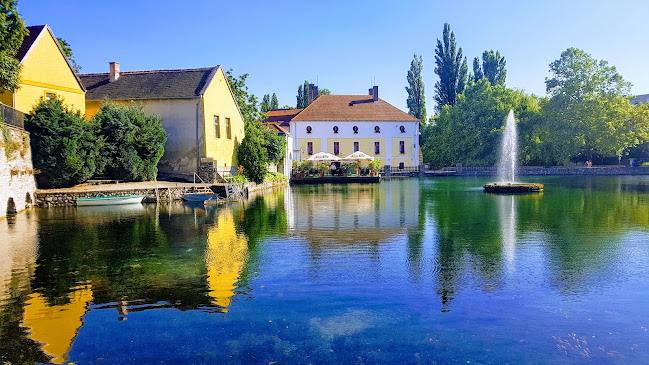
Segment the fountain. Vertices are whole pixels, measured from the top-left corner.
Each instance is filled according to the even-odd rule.
[[[539,192],[543,190],[543,184],[533,183],[526,183],[516,182],[517,159],[518,147],[516,124],[513,110],[510,110],[506,123],[505,133],[504,133],[498,169],[498,182],[488,184],[484,185],[484,191],[491,193],[522,193]]]

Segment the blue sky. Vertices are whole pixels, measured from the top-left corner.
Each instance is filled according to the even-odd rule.
[[[559,57],[562,51],[569,47],[582,48],[596,58],[608,60],[633,86],[632,93],[649,94],[649,1],[464,1],[186,1],[49,1],[19,0],[19,11],[28,25],[49,24],[56,36],[66,39],[73,48],[76,61],[83,67],[82,73],[107,72],[109,61],[120,62],[122,71],[204,67],[219,64],[226,69],[233,68],[236,74],[249,73],[248,86],[260,99],[263,94],[277,92],[280,105],[295,105],[297,86],[307,79],[337,94],[364,94],[375,79],[381,98],[406,111],[406,74],[414,52],[423,55],[428,112],[432,114],[434,103],[434,49],[437,38],[441,38],[444,22],[449,22],[469,62],[487,49],[499,50],[507,60],[507,86],[545,96],[545,79],[548,75],[548,64]]]

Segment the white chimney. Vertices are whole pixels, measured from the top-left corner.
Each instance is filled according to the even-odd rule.
[[[108,81],[113,82],[115,81],[119,78],[120,74],[119,63],[117,62],[111,62],[109,63],[110,67],[110,80]]]

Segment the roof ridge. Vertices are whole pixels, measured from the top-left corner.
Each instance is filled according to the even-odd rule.
[[[130,74],[140,74],[163,73],[181,72],[192,71],[203,71],[212,70],[219,67],[219,65],[214,66],[198,68],[178,69],[168,69],[152,70],[130,71],[121,71],[119,75]],[[99,73],[85,73],[79,75],[81,76],[89,76],[108,75],[110,72],[101,72]]]

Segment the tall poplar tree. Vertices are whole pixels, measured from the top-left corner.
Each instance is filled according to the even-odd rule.
[[[422,122],[426,121],[425,90],[422,74],[423,64],[423,59],[421,55],[414,54],[411,63],[410,69],[407,74],[408,86],[405,87],[408,94],[407,101],[407,105],[409,110],[409,114],[417,118]]]
[[[296,95],[297,101],[296,108],[300,109],[305,107],[303,104],[304,100],[303,93],[302,85],[300,85],[298,86],[297,97]]]
[[[435,89],[436,110],[439,111],[446,105],[454,105],[457,99],[457,95],[462,93],[466,85],[466,81],[468,69],[466,58],[462,58],[462,48],[457,48],[454,33],[451,31],[449,23],[444,23],[443,40],[437,40],[437,46],[435,52],[435,58],[436,66],[434,71],[439,77],[439,81],[436,82]]]
[[[28,35],[29,31],[25,27],[23,19],[19,15],[17,9],[17,1],[13,0],[0,0],[0,91],[13,91],[17,89],[19,85],[20,62],[16,58],[17,51],[22,44],[24,37]]]
[[[304,82],[303,91],[303,106],[304,108],[308,107],[309,103],[309,83],[306,79]]]
[[[477,81],[485,77],[492,85],[505,85],[506,75],[506,68],[505,70],[506,62],[504,56],[500,55],[499,51],[489,50],[491,51],[484,51],[482,57],[482,66],[480,66],[480,59],[476,57],[473,64],[474,74],[474,81]]]
[[[262,101],[260,105],[260,108],[261,112],[266,112],[271,109],[270,95],[269,94],[265,94],[262,99]]]
[[[273,93],[270,103],[270,109],[278,109],[279,107],[278,99],[276,93]]]

